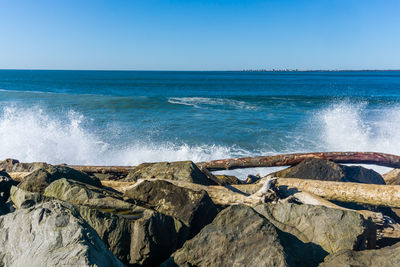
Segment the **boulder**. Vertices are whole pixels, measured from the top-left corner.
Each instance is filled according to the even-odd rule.
[[[10,190],[13,185],[17,185],[18,183],[13,180],[8,174],[8,173],[4,171],[0,171],[0,198],[1,198],[5,201],[7,201],[9,197],[10,193]]]
[[[0,170],[3,170],[7,172],[31,172],[37,170],[41,168],[46,168],[51,165],[43,162],[25,163],[20,163],[18,160],[14,159],[7,159],[3,161],[0,161]]]
[[[183,181],[205,185],[216,185],[216,183],[209,179],[207,177],[197,166],[197,165],[190,161],[181,161],[179,162],[168,162],[146,163],[141,164],[132,170],[124,180],[130,182],[136,181],[139,179],[150,179],[157,178],[175,180]]]
[[[382,175],[383,179],[385,180],[386,184],[391,185],[400,185],[400,169],[394,169]]]
[[[376,250],[371,250],[357,251],[347,250],[339,252],[335,254],[329,255],[325,260],[319,267],[373,267],[377,266],[382,267],[387,267],[400,266],[400,242],[392,246],[383,248]]]
[[[111,251],[125,264],[153,266],[157,266],[168,258],[177,248],[181,247],[188,236],[188,229],[179,221],[169,216],[164,215],[148,209],[144,209],[134,217],[126,218],[112,214],[103,212],[83,206],[76,206],[81,215],[96,231]]]
[[[66,207],[63,203],[56,201],[52,201],[37,205],[28,209],[21,209],[0,217],[0,224],[3,228],[0,232],[0,261],[3,266],[124,266],[107,248],[98,235],[80,215],[79,213]]]
[[[341,250],[348,249],[352,249],[359,250],[369,248],[375,248],[376,240],[376,229],[373,224],[363,218],[360,214],[356,212],[311,205],[290,203],[281,203],[277,204],[262,204],[255,207],[255,210],[266,218],[280,230],[296,237],[304,243],[312,243],[322,248],[321,252],[324,257],[328,253],[335,253]]]
[[[359,183],[380,184],[385,184],[384,180],[380,174],[371,169],[367,169],[360,166],[348,166],[342,165],[323,159],[309,158],[311,159],[306,159],[294,166],[277,172],[272,175],[283,178],[298,178],[330,181],[353,182]]]
[[[111,212],[134,212],[134,210],[138,208],[134,205],[123,200],[122,195],[115,192],[72,180],[63,178],[53,182],[44,189],[43,196],[52,197],[78,205],[82,205]]]
[[[154,266],[158,265],[168,258],[170,254],[180,247],[188,237],[189,233],[188,228],[178,220],[166,215],[161,214],[154,211],[142,208],[133,214],[121,216],[80,205],[73,205],[69,203],[63,202],[63,205],[78,212],[85,221],[95,230],[102,240],[115,256],[125,264],[132,264],[147,265]],[[34,193],[26,191],[16,187],[12,187],[11,192],[11,198],[17,208],[28,208],[36,205],[40,203],[54,200],[54,198],[44,196],[39,193]]]
[[[186,242],[181,249],[177,250],[162,266],[258,266],[288,266],[285,257],[285,253],[283,248],[280,243],[275,227],[250,207],[243,205],[235,205],[227,208],[220,212],[211,224],[206,226],[192,239]]]
[[[187,188],[177,186],[165,180],[156,180],[142,180],[138,182],[133,186],[125,191],[124,197],[133,200],[136,204],[150,208],[167,215],[171,216],[180,220],[190,228],[192,235],[196,234],[203,227],[212,221],[218,212],[214,204],[208,195],[206,191],[202,190],[197,191]]]
[[[52,200],[54,199],[50,197],[46,197],[39,193],[26,191],[15,186],[12,186],[11,190],[10,191],[10,198],[15,207],[18,209],[31,207],[41,203],[47,202]]]
[[[26,176],[18,186],[22,189],[33,192],[43,193],[45,188],[51,183],[59,179],[64,178],[77,181],[88,184],[94,186],[101,187],[101,183],[99,179],[90,176],[85,173],[81,172],[65,166],[55,166],[49,165],[45,168],[41,168],[37,170]]]

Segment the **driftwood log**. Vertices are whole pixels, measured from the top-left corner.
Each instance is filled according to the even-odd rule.
[[[397,208],[400,208],[400,186],[394,185],[381,185],[341,182],[323,181],[306,179],[290,178],[279,178],[275,185],[280,193],[285,196],[289,196],[299,192],[307,192],[324,199],[329,200],[354,203]],[[168,180],[179,186],[190,188],[196,190],[206,190],[216,204],[224,205],[239,204],[246,204],[251,205],[256,203],[254,199],[248,196],[256,192],[262,187],[263,183],[244,185],[216,186],[206,186],[185,182]],[[115,189],[122,192],[135,183],[130,182],[101,181],[104,185]]]
[[[269,156],[265,156],[241,158],[226,159],[195,163],[202,169],[206,168],[208,171],[227,170],[242,168],[266,167],[287,166],[295,165],[305,159],[312,158],[318,158],[330,160],[337,163],[354,164],[372,164],[394,168],[400,168],[400,156],[382,153],[372,152],[317,152],[315,153],[304,153],[284,154]],[[88,173],[105,173],[126,174],[135,168],[134,166],[93,166],[69,165],[71,168]]]
[[[396,168],[400,168],[400,156],[390,154],[371,152],[317,152],[315,153],[303,153],[285,154],[269,156],[250,157],[242,158],[218,160],[196,163],[198,165],[206,168],[211,171],[222,170],[228,170],[242,168],[267,167],[284,166],[295,165],[308,158],[317,158],[329,160],[337,163],[354,164],[373,164],[381,166]]]

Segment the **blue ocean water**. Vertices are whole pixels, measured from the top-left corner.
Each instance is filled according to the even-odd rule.
[[[15,158],[21,161],[43,161],[54,163],[107,165],[135,165],[142,162],[184,160],[201,161],[222,158],[297,152],[324,151],[376,151],[400,154],[400,72],[391,71],[371,72],[175,72],[139,71],[55,71],[33,70],[0,70],[0,159]]]

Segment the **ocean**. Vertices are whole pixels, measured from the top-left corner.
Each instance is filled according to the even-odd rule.
[[[201,161],[226,158],[301,152],[330,151],[373,151],[400,154],[400,72],[392,71],[308,72],[290,72],[160,71],[63,71],[31,70],[0,70],[0,159],[14,158],[24,162],[43,161],[55,164],[59,163],[93,165],[135,165],[145,162],[186,160]],[[269,168],[230,172],[244,178],[247,173],[269,173]],[[386,169],[373,167],[382,173]]]

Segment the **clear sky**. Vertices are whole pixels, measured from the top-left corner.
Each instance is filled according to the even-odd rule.
[[[400,0],[335,0],[263,1],[241,0],[212,1],[202,0],[195,1],[111,0],[0,0],[0,68],[51,69],[196,70],[230,70],[271,68],[326,69],[400,69]]]

